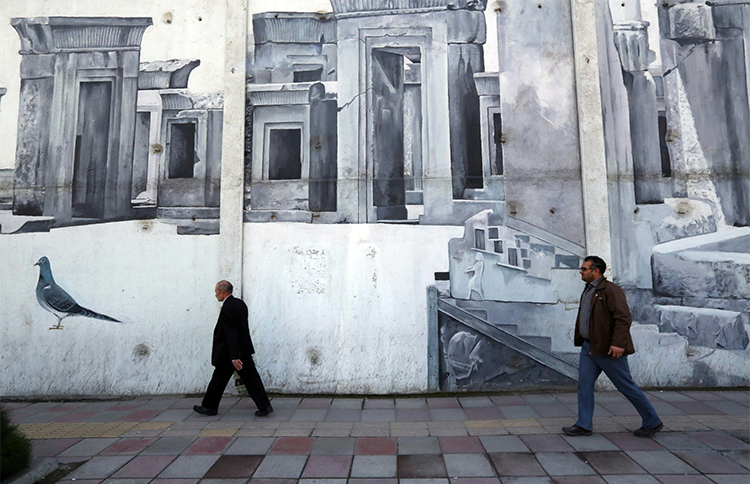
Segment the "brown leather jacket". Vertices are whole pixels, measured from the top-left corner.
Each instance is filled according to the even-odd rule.
[[[598,356],[606,356],[611,345],[625,349],[624,355],[629,355],[635,352],[630,332],[632,319],[625,295],[621,288],[612,282],[602,279],[597,286],[592,296],[589,332],[589,342],[590,354]],[[584,341],[579,328],[580,308],[576,321],[574,341],[575,346],[582,346]]]

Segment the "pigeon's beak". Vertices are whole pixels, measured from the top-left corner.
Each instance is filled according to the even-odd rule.
[[[39,261],[37,261],[34,265],[34,266],[38,266],[39,265]]]

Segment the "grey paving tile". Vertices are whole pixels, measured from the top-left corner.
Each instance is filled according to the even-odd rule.
[[[326,421],[349,422],[356,422],[361,421],[362,415],[362,410],[357,409],[337,408],[332,407],[329,411],[325,419]],[[334,403],[336,402],[334,399]]]
[[[351,409],[360,410],[362,409],[364,398],[334,398],[331,404],[330,409]]]
[[[463,421],[467,419],[466,413],[460,408],[431,408],[429,411],[433,421]]]
[[[707,451],[711,449],[688,435],[682,432],[659,432],[652,439],[669,450],[675,451],[678,450],[698,450]]]
[[[510,419],[540,418],[540,416],[531,406],[527,405],[515,405],[511,406],[499,406],[498,408],[505,419]]]
[[[651,474],[695,474],[699,472],[674,455],[670,452],[666,451],[627,451],[626,454],[647,471]]]
[[[240,437],[231,445],[224,454],[229,455],[265,455],[273,443],[276,438],[270,437]]]
[[[402,478],[398,480],[400,484],[448,484],[449,480],[446,478]]]
[[[84,439],[60,453],[59,457],[90,457],[98,454],[105,449],[119,440],[116,438],[92,438],[90,439]]]
[[[575,476],[596,474],[593,468],[584,462],[578,455],[571,453],[537,453],[536,458],[547,473],[551,476]]]
[[[280,409],[285,409],[293,408],[291,409],[297,408],[301,401],[301,398],[283,397],[274,397],[271,401],[272,405],[275,410]]]
[[[554,484],[554,481],[549,477],[536,476],[532,477],[507,477],[497,478],[502,484]],[[482,479],[486,479],[490,480],[493,478],[472,478],[477,480]],[[456,480],[451,480],[452,484],[456,482]]]
[[[396,408],[400,409],[411,410],[423,408],[427,408],[427,401],[423,398],[396,398]]]
[[[617,446],[601,434],[593,434],[590,436],[580,436],[574,437],[563,435],[562,438],[572,447],[577,451],[616,451],[620,450]]]
[[[365,398],[363,406],[364,409],[395,409],[395,403],[394,399],[390,398]]]
[[[388,422],[395,421],[395,408],[393,409],[368,409],[362,410],[361,417],[361,421],[366,422]]]
[[[39,411],[41,412],[36,412],[22,418],[14,419],[14,423],[20,424],[21,423],[47,423],[61,417],[61,413],[45,411]]]
[[[487,453],[523,452],[530,452],[530,450],[523,442],[519,436],[513,435],[502,435],[498,436],[478,436],[483,445]]]
[[[536,476],[534,477],[502,477],[501,482],[504,484],[554,484],[551,478],[547,477]]]
[[[688,433],[691,437],[708,446],[715,450],[750,450],[750,445],[722,431],[713,431],[711,432],[704,432]]]
[[[129,410],[122,410],[118,411],[108,411],[98,412],[93,415],[82,420],[88,422],[113,422],[118,421],[126,416],[132,412]]]
[[[538,435],[522,435],[520,438],[532,452],[573,452],[574,450],[560,435],[554,434],[542,434]]]
[[[553,480],[555,484],[606,484],[603,478],[597,475],[580,475],[578,476],[555,476]]]
[[[150,446],[143,451],[141,455],[176,455],[180,454],[195,441],[195,438],[189,437],[168,437],[164,438],[160,438]]]
[[[711,480],[706,477],[702,475],[689,475],[685,476],[673,475],[656,475],[655,477],[663,484],[713,484]]]
[[[448,477],[492,477],[496,476],[495,472],[486,455],[484,454],[443,454]]]
[[[213,478],[206,479],[201,479],[198,484],[244,484],[248,482],[248,479],[238,478],[227,479]]]
[[[347,479],[326,478],[305,478],[298,481],[299,484],[346,484]]]
[[[658,390],[656,391],[647,391],[645,392],[648,397],[654,397],[661,400],[665,401],[674,402],[691,402],[696,401],[691,398],[677,391],[668,391]]]
[[[750,469],[750,451],[733,451],[729,452],[722,452],[722,455],[737,463],[741,465],[747,469]]]
[[[713,392],[725,399],[735,401],[744,405],[750,407],[750,391],[718,391]]]
[[[676,407],[668,402],[660,401],[653,401],[652,404],[658,415],[662,416],[671,415],[684,415],[687,413],[682,410]]]
[[[595,469],[600,475],[619,475],[642,474],[647,474],[646,470],[640,466],[624,452],[619,451],[617,452],[583,452],[581,455],[586,463]]]
[[[458,399],[460,403],[463,408],[478,407],[491,407],[495,405],[490,398],[486,396],[477,396],[475,397],[459,397]]]
[[[737,475],[717,475],[707,474],[706,477],[710,479],[717,484],[747,484],[750,480],[749,476],[747,474]]]
[[[311,454],[318,455],[350,455],[354,454],[354,451],[356,439],[347,437],[320,437],[316,439],[311,451]]]
[[[439,445],[439,441],[437,437],[398,437],[398,454],[402,455],[421,454],[440,454],[441,450]]]
[[[133,456],[101,456],[93,458],[67,476],[70,479],[104,479],[108,477],[118,470],[133,458]]]
[[[648,475],[610,475],[602,477],[609,484],[659,484],[658,480],[652,476]]]
[[[149,478],[109,478],[101,482],[104,484],[148,484],[152,480]],[[78,484],[79,480],[75,483]]]
[[[557,402],[553,404],[543,404],[533,405],[532,407],[542,418],[555,418],[570,417],[572,418],[576,416],[576,412],[566,405]]]
[[[492,453],[490,457],[498,474],[504,482],[506,477],[523,476],[546,476],[546,473],[533,454],[527,453]]]
[[[322,421],[324,420],[328,411],[327,409],[303,408],[298,408],[291,416],[289,420],[292,421],[307,421],[311,422]]]
[[[748,472],[741,466],[733,462],[717,452],[675,452],[675,455],[686,462],[700,472],[704,474],[743,474]]]
[[[167,409],[151,419],[151,421],[181,422],[193,414],[192,409]]]
[[[178,457],[167,467],[159,474],[159,478],[202,478],[214,464],[219,459],[220,455],[183,455]]]
[[[729,401],[705,401],[703,403],[722,412],[723,413],[729,415],[746,415],[748,412],[748,407],[737,402]]]
[[[394,455],[355,455],[351,470],[351,477],[356,478],[395,478],[397,475],[397,457]]]
[[[299,478],[301,474],[307,459],[307,455],[268,455],[263,460],[253,476],[255,478]]]

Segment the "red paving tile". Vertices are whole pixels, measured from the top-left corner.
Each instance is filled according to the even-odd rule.
[[[136,410],[117,420],[123,422],[137,422],[148,421],[160,414],[164,410]]]
[[[225,452],[230,445],[234,442],[234,438],[230,437],[202,437],[204,438],[199,438],[182,453],[186,455],[205,454],[221,454]]]
[[[355,450],[355,454],[360,455],[397,455],[397,438],[381,437],[362,437],[357,439]]]
[[[297,484],[299,480],[295,479],[286,479],[264,478],[259,478],[255,479],[250,479],[247,484]]]
[[[73,412],[82,408],[89,404],[88,403],[76,402],[68,402],[55,407],[49,409],[49,411],[54,412]]]
[[[472,453],[484,453],[484,448],[477,437],[469,436],[452,436],[448,437],[439,437],[439,441],[442,453],[447,454]]]
[[[316,439],[312,437],[278,437],[269,450],[267,454],[309,454]]]
[[[32,451],[34,457],[51,457],[55,456],[66,449],[79,442],[82,439],[43,439],[33,441],[33,446]]]
[[[652,439],[637,437],[631,433],[603,433],[604,436],[622,450],[627,451],[654,451],[665,450],[663,446],[662,446]]]
[[[112,476],[114,478],[154,478],[160,473],[174,460],[176,456],[137,456],[130,461]]]
[[[322,455],[316,455],[309,458],[302,474],[301,478],[346,478],[349,474],[352,461],[352,456]]]
[[[113,444],[102,451],[99,455],[133,455],[138,454],[155,441],[155,438],[147,438],[143,439],[135,438],[130,439],[123,439]]]
[[[204,478],[247,478],[252,476],[262,460],[264,456],[256,455],[222,455],[214,464],[205,475]]]
[[[70,413],[66,413],[55,419],[51,422],[60,423],[64,423],[77,422],[82,421],[91,417],[97,414],[97,412],[72,412]]]

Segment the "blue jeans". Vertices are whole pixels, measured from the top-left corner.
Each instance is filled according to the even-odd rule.
[[[648,428],[657,427],[661,422],[655,410],[645,395],[635,383],[632,378],[626,356],[615,358],[608,356],[594,356],[589,353],[589,342],[584,342],[581,349],[579,362],[578,401],[578,420],[575,425],[587,430],[593,430],[594,396],[594,390],[595,382],[603,370],[618,390],[631,402],[642,418],[642,426]]]

